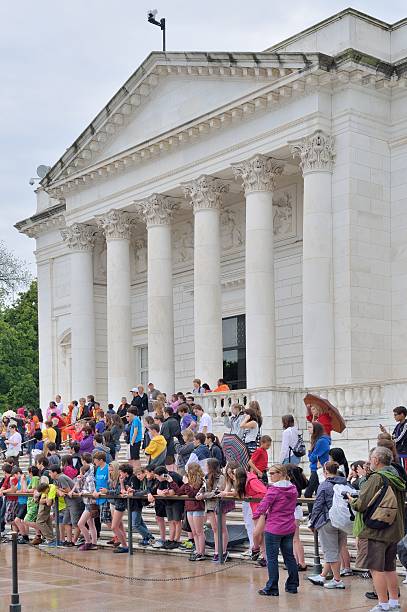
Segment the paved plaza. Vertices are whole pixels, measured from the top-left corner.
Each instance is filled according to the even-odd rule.
[[[88,612],[106,612],[144,610],[151,612],[168,610],[187,611],[196,608],[201,612],[250,610],[265,611],[270,609],[282,611],[299,609],[303,612],[323,610],[329,612],[368,611],[373,605],[365,599],[364,592],[371,589],[371,582],[357,577],[344,579],[348,588],[344,591],[328,591],[311,585],[302,573],[299,595],[287,595],[280,580],[280,598],[262,598],[256,593],[265,583],[266,571],[246,563],[230,568],[225,571],[207,576],[172,582],[130,582],[116,578],[111,578],[81,569],[53,558],[37,549],[22,546],[19,550],[20,588],[22,610],[31,612],[55,610],[65,612],[82,609]],[[63,550],[56,553],[64,558],[96,569],[118,574],[148,578],[167,578],[185,576],[195,576],[207,572],[214,572],[219,566],[209,563],[192,564],[180,556],[138,553],[132,559],[127,555],[114,555],[109,551],[101,551],[82,554],[78,551]],[[9,544],[0,544],[0,612],[9,611],[11,583],[11,548]],[[401,584],[402,594],[406,587]],[[286,576],[283,569],[280,576]]]

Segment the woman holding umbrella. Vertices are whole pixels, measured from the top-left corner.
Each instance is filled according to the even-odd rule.
[[[307,410],[307,419],[310,423],[317,422],[323,426],[326,434],[330,437],[332,430],[338,433],[342,433],[346,427],[346,423],[336,407],[334,406],[326,399],[314,394],[308,393],[303,400]]]

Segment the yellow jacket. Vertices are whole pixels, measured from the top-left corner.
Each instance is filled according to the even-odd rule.
[[[157,458],[161,454],[163,453],[167,445],[165,438],[160,434],[154,438],[153,437],[144,452],[149,455],[153,459]]]

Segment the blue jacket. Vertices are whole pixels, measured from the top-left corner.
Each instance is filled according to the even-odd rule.
[[[312,473],[317,471],[318,460],[322,467],[329,459],[329,452],[331,444],[331,438],[326,435],[322,435],[317,441],[313,450],[309,451],[308,455],[310,463],[310,469]]]
[[[344,485],[348,484],[345,477],[337,476],[328,478],[319,485],[317,492],[310,519],[310,526],[313,528],[318,529],[324,525],[329,521],[329,511],[333,503],[333,494],[334,496],[333,488],[335,484],[339,484]]]

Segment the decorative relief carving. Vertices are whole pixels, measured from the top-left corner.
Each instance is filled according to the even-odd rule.
[[[173,252],[173,262],[176,264],[184,263],[193,261],[194,249],[194,230],[192,221],[188,221],[179,225],[174,229],[172,238]]]
[[[173,213],[178,207],[177,201],[170,197],[160,194],[152,194],[150,197],[138,203],[139,209],[146,223],[147,227],[158,225],[169,225],[172,219]]]
[[[98,224],[104,233],[107,241],[112,240],[125,239],[129,240],[131,235],[131,227],[133,223],[133,220],[128,213],[123,211],[113,209],[106,213],[96,218]]]
[[[134,244],[134,270],[135,274],[141,274],[147,272],[147,244],[146,240],[142,239],[137,239]]]
[[[222,195],[229,191],[229,185],[223,181],[207,175],[202,175],[196,179],[183,185],[182,186],[185,197],[190,199],[192,204],[194,213],[203,209],[220,209],[222,204]]]
[[[67,245],[69,249],[77,251],[92,251],[95,243],[96,228],[85,224],[75,223],[60,231],[63,240]]]
[[[31,238],[38,238],[41,234],[58,229],[65,228],[65,218],[63,214],[57,215],[36,223],[26,228],[19,229],[20,232],[26,235]]]
[[[241,247],[244,243],[244,224],[242,216],[243,210],[239,209],[226,208],[221,213],[221,236],[222,248],[225,250],[235,249]]]
[[[246,195],[253,192],[260,191],[274,191],[275,187],[275,178],[283,173],[283,167],[275,162],[272,158],[258,154],[247,160],[232,165],[233,171],[236,179],[241,178]]]
[[[335,157],[334,138],[326,134],[322,130],[318,130],[313,134],[306,137],[297,142],[291,143],[291,150],[294,157],[300,157],[300,166],[304,174],[314,171],[327,171],[332,172]]]
[[[296,235],[297,229],[297,187],[295,184],[276,190],[273,195],[273,216],[274,234],[277,239],[284,238]]]

